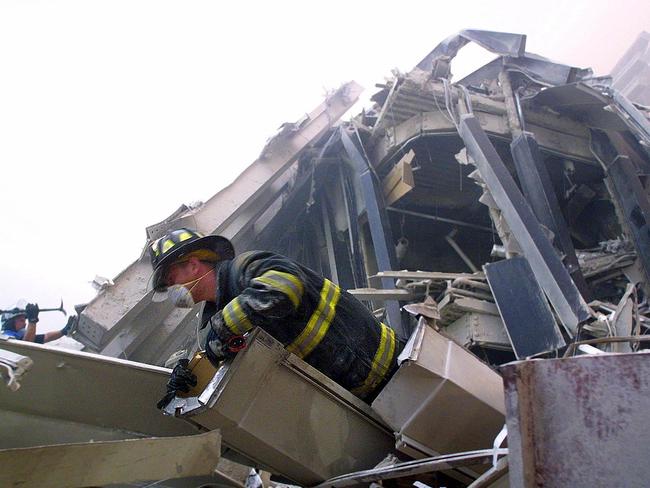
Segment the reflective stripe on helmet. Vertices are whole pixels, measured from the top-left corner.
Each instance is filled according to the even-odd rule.
[[[175,243],[174,244],[173,240],[168,238],[169,239],[165,239],[162,245],[162,252],[163,254],[167,252],[169,250],[174,247]]]
[[[202,233],[189,230],[189,229],[182,228],[182,229],[175,230],[164,236],[154,241],[151,246],[152,251],[156,257],[167,252],[175,247],[176,245],[193,238],[200,238],[205,236]]]
[[[335,315],[335,309],[340,296],[340,288],[325,278],[324,282],[320,295],[320,299],[317,307],[311,316],[307,324],[295,340],[291,344],[286,347],[288,351],[295,354],[300,358],[304,358],[312,352],[324,338]]]
[[[193,237],[192,233],[188,232],[190,231],[183,230],[179,233],[178,237],[178,241],[181,242],[182,242]]]

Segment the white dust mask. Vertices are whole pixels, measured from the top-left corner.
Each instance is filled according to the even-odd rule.
[[[167,291],[168,295],[168,299],[176,308],[191,308],[196,304],[191,294],[192,289],[206,276],[213,270],[210,270],[199,278],[183,284],[176,284],[169,286]],[[189,289],[186,287],[192,283],[194,283]]]
[[[195,304],[194,300],[189,289],[187,289],[185,285],[181,284],[176,284],[168,287],[168,299],[175,307],[180,308],[192,308]]]

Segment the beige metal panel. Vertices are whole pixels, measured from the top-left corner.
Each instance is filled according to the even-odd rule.
[[[153,480],[163,480],[213,474],[220,457],[221,446],[219,433],[215,432],[191,436],[164,438],[153,438],[48,446],[32,448],[0,450],[0,486],[22,488],[53,488],[80,487]]]
[[[415,187],[415,183],[411,163],[415,156],[415,152],[411,149],[393,168],[389,173],[382,181],[382,189],[384,197],[384,204],[387,206],[391,205],[401,198]]]
[[[259,328],[253,334],[245,351],[239,353],[231,364],[222,366],[199,396],[174,400],[167,411],[189,419],[209,429],[221,429],[224,443],[274,472],[279,473],[301,484],[310,485],[341,474],[373,467],[393,450],[393,436],[367,405],[295,356],[288,353],[282,345]]]
[[[373,409],[398,433],[398,448],[415,456],[418,451],[423,455],[445,454],[489,447],[505,422],[503,389],[501,377],[472,354],[437,332],[420,320],[418,326],[401,355],[401,364],[399,369],[372,404]]]
[[[197,432],[189,424],[161,415],[155,405],[164,392],[170,370],[138,363],[87,353],[20,341],[0,341],[0,347],[33,359],[32,369],[22,377],[20,390],[13,392],[3,386],[0,390],[0,412],[13,412],[19,414],[11,423],[0,422],[0,448],[17,447],[8,443],[11,439],[20,440],[22,446],[31,446],[44,441],[55,444],[63,421],[69,422],[68,441],[87,441],[98,435],[103,439],[114,438],[110,431],[121,431],[134,438],[137,434],[163,436],[192,434]],[[53,430],[47,431],[48,426]]]

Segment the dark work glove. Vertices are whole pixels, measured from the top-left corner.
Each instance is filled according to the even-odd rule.
[[[178,391],[186,393],[190,391],[191,387],[196,386],[197,382],[197,378],[187,367],[189,363],[189,359],[181,359],[174,368],[167,383],[167,392],[163,398],[157,403],[157,408],[162,410],[175,396]]]
[[[67,336],[76,322],[78,318],[78,317],[73,315],[68,318],[66,325],[62,328],[60,332],[64,335]]]
[[[219,363],[227,357],[227,350],[226,345],[218,332],[213,328],[211,328],[208,333],[205,344],[205,349],[206,355],[214,367],[219,367]]]
[[[36,323],[39,321],[38,317],[39,313],[39,309],[38,304],[34,304],[28,303],[25,308],[26,316],[28,322]]]

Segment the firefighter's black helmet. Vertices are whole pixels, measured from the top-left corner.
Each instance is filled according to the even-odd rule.
[[[235,254],[233,246],[227,238],[215,235],[204,235],[194,230],[186,228],[181,228],[170,231],[152,243],[149,247],[149,251],[154,271],[152,283],[155,290],[163,290],[166,285],[162,281],[166,267],[192,252],[200,250],[207,250],[216,253],[214,261],[219,261],[233,259]]]

